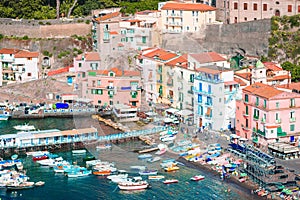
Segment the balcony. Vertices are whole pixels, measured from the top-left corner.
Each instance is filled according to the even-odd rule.
[[[181,26],[184,24],[181,22],[167,22],[167,25],[170,26]]]
[[[199,93],[207,96],[213,95],[213,93],[211,91],[207,92],[209,91],[198,90],[194,88],[193,92],[195,93]]]
[[[250,128],[243,125],[242,124],[242,129],[246,131],[249,131],[250,129]]]
[[[290,122],[295,122],[296,120],[296,118],[294,117],[292,118],[290,118]]]
[[[238,90],[231,90],[233,91],[225,90],[224,94],[225,93],[227,95],[235,94],[237,91]]]
[[[252,137],[252,142],[254,143],[258,143],[258,137],[256,136],[254,137]]]
[[[111,90],[115,89],[114,88],[114,86],[107,86],[106,89]],[[95,86],[94,85],[94,87],[95,87]]]
[[[253,119],[253,120],[257,121],[259,118],[259,116],[255,116],[254,114]]]
[[[205,117],[207,120],[211,120],[213,118],[209,115],[205,115]]]
[[[281,119],[277,119],[276,121],[275,119],[275,123],[280,124],[281,123]]]
[[[182,18],[183,15],[179,13],[172,13],[167,16],[169,18],[174,18],[172,17],[176,18],[174,17]]]
[[[243,116],[245,117],[249,117],[249,113],[243,112]]]
[[[262,124],[266,123],[266,119],[265,118],[261,118],[261,122]]]
[[[201,75],[203,76],[195,76],[195,79],[198,80],[199,80],[211,83],[216,83],[214,84],[225,82],[223,80],[219,79],[214,79]]]

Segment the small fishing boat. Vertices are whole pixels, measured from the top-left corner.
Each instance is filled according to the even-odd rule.
[[[128,179],[124,181],[118,183],[118,186],[120,190],[126,190],[130,191],[135,190],[141,190],[145,189],[149,187],[149,183],[148,185],[147,181],[143,181],[140,177],[133,177],[132,179]]]
[[[33,188],[35,183],[34,182],[30,182],[24,181],[26,182],[15,182],[7,184],[6,188],[8,189],[6,190],[18,190],[29,189]]]
[[[98,150],[102,150],[111,149],[112,147],[112,145],[110,144],[106,144],[104,145],[100,145],[96,146],[97,151]]]
[[[31,131],[36,130],[35,126],[34,125],[30,125],[25,123],[24,125],[17,125],[13,127],[15,129],[21,131]]]
[[[201,175],[198,175],[194,176],[190,179],[193,181],[199,181],[205,179],[205,176]]]
[[[36,186],[42,186],[46,183],[42,181],[39,181],[34,184]]]
[[[67,177],[72,178],[82,177],[91,175],[92,173],[91,171],[84,168],[79,169],[81,170],[72,170],[72,171],[67,173]]]
[[[144,171],[140,171],[139,174],[142,175],[156,175],[158,171],[159,170],[142,170]]]
[[[162,175],[156,175],[154,176],[148,176],[148,179],[151,180],[158,180],[163,179],[166,177]]]
[[[86,152],[86,150],[84,149],[80,149],[82,150],[72,150],[72,154],[85,154]]]
[[[43,160],[48,159],[48,156],[47,155],[44,155],[40,156],[33,156],[32,160],[35,161]]]
[[[133,170],[141,170],[139,171],[144,170],[146,169],[146,166],[131,166],[129,167]]]
[[[169,179],[162,182],[165,184],[169,184],[176,183],[180,182],[176,179]]]
[[[158,157],[151,158],[146,161],[151,163],[159,161],[161,158],[157,156]]]
[[[87,156],[83,158],[83,161],[89,161],[97,159],[95,157],[95,156]]]
[[[107,176],[107,179],[111,180],[112,182],[117,183],[124,181],[128,178],[128,175],[125,170],[120,170],[119,169],[118,174],[112,175]]]
[[[150,154],[142,154],[138,156],[138,159],[145,159],[150,158],[153,156]]]
[[[31,152],[26,152],[26,155],[29,156],[34,156],[32,157],[37,156],[48,155],[49,153],[49,151],[35,151]]]
[[[158,150],[155,154],[157,155],[161,155],[165,153],[166,153],[167,149],[166,148]]]
[[[181,169],[179,167],[175,165],[171,165],[171,166],[166,167],[163,169],[167,172],[170,172],[175,171]]]

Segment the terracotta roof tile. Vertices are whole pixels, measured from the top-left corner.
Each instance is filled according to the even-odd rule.
[[[110,31],[110,33],[109,31],[110,35],[118,35],[118,32],[116,31]]]
[[[114,13],[109,13],[103,16],[98,17],[93,20],[99,21],[98,22],[107,20],[113,18],[117,17],[122,13],[118,12],[112,12]]]
[[[249,72],[245,72],[247,73],[235,73],[235,75],[240,77],[246,80],[250,81],[252,74]]]
[[[17,49],[3,48],[1,49],[0,50],[0,54],[15,54],[19,52],[21,50]]]
[[[152,58],[154,59],[158,59],[163,61],[167,61],[178,56],[177,54],[167,51],[163,49],[157,49],[155,50],[150,52],[144,55],[144,57]]]
[[[183,54],[185,55],[180,56],[177,58],[173,59],[165,64],[165,65],[172,66],[176,66],[180,67],[187,68],[187,54]]]
[[[241,86],[246,86],[247,84],[242,80],[238,78],[234,77],[234,81],[235,81]]]
[[[120,76],[118,77],[125,76],[139,76],[141,75],[140,71],[136,71],[124,70],[123,71],[115,67],[116,68],[113,68],[109,70],[98,70],[96,71],[98,75],[101,75],[108,76],[111,71],[115,73],[115,76]]]
[[[193,11],[213,11],[217,10],[216,8],[205,4],[195,3],[173,3],[169,2],[171,3],[167,3],[160,9],[163,10],[176,10]]]
[[[280,67],[275,64],[277,63],[269,62],[265,62],[263,63],[266,68],[271,70],[274,71],[281,71],[284,70]]]
[[[202,67],[195,70],[198,72],[202,72],[210,74],[220,74],[221,72],[221,71],[214,69],[212,69],[208,68]]]
[[[98,52],[88,52],[81,54],[76,57],[76,59],[77,61],[82,60],[82,56],[86,57],[85,58],[85,61],[99,61],[101,60],[100,56]]]
[[[251,85],[244,88],[243,91],[250,93],[254,95],[262,97],[268,99],[273,97],[284,92],[284,91],[279,90],[271,86],[261,83],[255,83]]]
[[[287,75],[282,75],[274,76],[271,78],[267,78],[267,81],[281,80],[290,79],[292,78],[290,76],[286,74]]]
[[[39,54],[38,52],[33,52],[21,50],[22,51],[18,51],[20,52],[16,53],[14,57],[17,58],[38,58]]]
[[[191,56],[200,63],[208,63],[213,62],[226,61],[226,59],[219,54],[215,52],[203,52],[205,53],[191,54],[189,55]]]
[[[286,85],[281,85],[275,86],[279,88],[283,88],[287,89],[300,91],[300,82],[295,82],[294,83],[284,84]]]

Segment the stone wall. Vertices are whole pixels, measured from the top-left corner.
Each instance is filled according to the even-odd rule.
[[[243,50],[245,51],[247,55],[256,56],[267,55],[268,49],[268,40],[270,33],[271,27],[271,23],[268,19],[266,20],[260,20],[235,24],[231,24],[211,25],[201,32],[193,34],[186,34],[182,35],[178,34],[167,34],[163,35],[163,40],[162,47],[168,49],[176,51],[188,52],[197,53],[207,51],[215,51],[219,53],[228,54],[234,54]]]
[[[91,33],[91,28],[92,24],[90,23],[86,24],[85,22],[90,19],[71,20],[73,21],[66,20],[68,21],[58,20],[21,20],[17,21],[12,19],[0,19],[0,34],[7,36],[13,36],[22,37],[26,35],[31,38],[61,38],[68,37],[74,35],[85,36]]]

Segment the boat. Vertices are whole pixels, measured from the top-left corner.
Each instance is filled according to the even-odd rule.
[[[143,181],[140,177],[133,177],[132,179],[128,179],[124,181],[118,183],[118,186],[120,190],[131,190],[129,191],[136,190],[141,190],[145,189],[149,187],[149,183],[148,185],[147,181]]]
[[[38,161],[41,160],[48,159],[48,156],[47,155],[43,155],[41,156],[35,156],[31,159],[34,161]]]
[[[144,171],[140,171],[139,174],[142,175],[156,175],[158,171],[159,170],[142,170]]]
[[[119,169],[118,174],[112,175],[107,176],[107,179],[111,180],[113,182],[118,183],[124,181],[128,178],[128,175],[126,171],[124,170],[120,170]]]
[[[30,125],[25,123],[24,125],[17,125],[13,127],[15,129],[21,131],[29,131],[36,130],[35,126],[34,125]]]
[[[133,170],[139,170],[139,171],[147,169],[146,168],[146,166],[131,166],[129,167]]]
[[[39,181],[34,184],[36,186],[42,186],[46,183],[42,181]]]
[[[152,148],[146,149],[138,151],[138,153],[143,154],[141,153],[146,153],[158,150],[158,147],[154,147]]]
[[[0,121],[7,121],[11,116],[11,114],[8,109],[7,105],[6,105],[2,103],[0,106]]]
[[[150,154],[142,154],[138,156],[138,159],[145,159],[150,158],[153,156]]]
[[[193,181],[199,181],[205,179],[205,176],[201,175],[198,175],[194,176],[190,179]]]
[[[111,149],[112,147],[112,145],[110,144],[106,144],[104,145],[100,145],[96,146],[96,149],[99,150]]]
[[[97,159],[95,157],[95,156],[87,156],[83,158],[83,161],[89,161]]]
[[[26,152],[26,155],[29,156],[34,156],[32,157],[37,156],[48,155],[49,153],[49,151],[35,151],[31,152]]]
[[[154,153],[157,155],[161,155],[165,153],[166,153],[167,149],[165,149],[167,148],[161,149]]]
[[[157,156],[158,157],[151,158],[146,161],[151,163],[159,161],[161,158]]]
[[[169,166],[164,168],[165,171],[168,172],[179,170],[179,167],[173,164],[174,165]]]
[[[81,168],[78,170],[72,170],[68,172],[67,173],[67,177],[72,178],[82,177],[91,175],[92,174],[91,170],[87,170],[86,168]]]
[[[82,150],[72,150],[72,154],[85,154],[86,152],[86,150],[84,149],[80,149]]]
[[[28,189],[33,188],[35,183],[33,182],[18,182],[17,181],[7,184],[7,187],[6,185],[7,190],[17,190]]]
[[[162,182],[165,184],[169,184],[176,183],[180,182],[176,179],[169,179]]]
[[[18,157],[18,155],[16,154],[12,155],[11,158],[12,160],[16,160]]]
[[[148,179],[151,180],[158,180],[163,179],[166,177],[162,175],[156,175],[154,176],[148,176]]]

